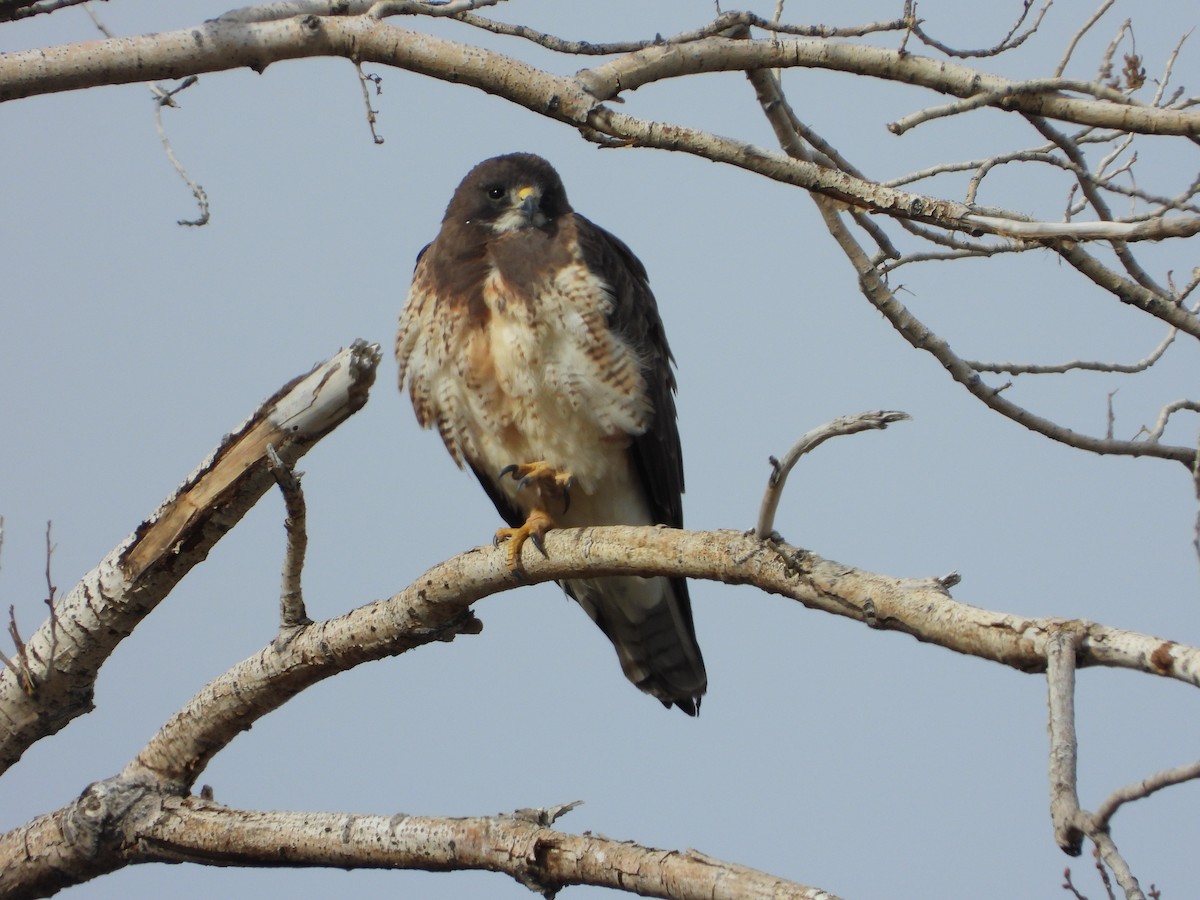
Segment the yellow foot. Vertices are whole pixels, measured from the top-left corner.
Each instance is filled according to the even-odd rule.
[[[497,530],[492,545],[497,546],[502,542],[507,541],[507,563],[511,571],[516,572],[522,569],[520,554],[526,540],[530,540],[545,557],[546,553],[543,542],[543,538],[546,532],[555,526],[549,514],[535,507],[530,513],[525,523],[517,528],[502,528]]]
[[[526,464],[510,464],[500,471],[497,477],[501,479],[508,475],[518,482],[518,492],[532,487],[538,491],[543,499],[548,500],[551,496],[559,495],[563,496],[563,512],[568,511],[570,504],[570,492],[575,484],[575,478],[571,473],[559,469],[544,461],[538,461]]]

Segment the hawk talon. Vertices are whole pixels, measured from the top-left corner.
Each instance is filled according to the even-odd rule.
[[[545,548],[542,535],[536,532],[529,534],[529,539],[533,544],[541,553],[544,557],[548,559],[548,554]]]
[[[510,464],[501,469],[497,476],[497,480],[501,480],[507,475],[518,481],[516,488],[518,493],[533,487],[539,488],[543,497],[555,492],[561,493],[564,499],[563,514],[569,511],[571,502],[571,492],[578,483],[574,474],[555,467],[543,460],[539,460],[528,464]]]
[[[507,563],[511,571],[518,572],[522,570],[523,566],[520,555],[524,544],[528,539],[548,559],[548,554],[545,548],[543,538],[546,532],[556,526],[549,514],[536,507],[520,527],[497,529],[493,539],[493,546],[498,547],[501,542],[508,542],[507,553]]]

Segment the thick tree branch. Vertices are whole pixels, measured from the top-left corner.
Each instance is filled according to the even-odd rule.
[[[605,527],[554,531],[545,538],[548,558],[528,553],[522,582],[515,581],[503,550],[477,548],[435,566],[395,596],[301,630],[285,647],[268,646],[209,684],[164,725],[126,770],[127,777],[156,782],[177,791],[189,790],[213,756],[242,731],[310,685],[361,663],[399,654],[428,643],[480,630],[469,608],[484,597],[527,583],[614,574],[662,574],[753,585],[767,592],[787,596],[812,609],[855,619],[875,629],[901,631],[921,640],[1027,672],[1046,671],[1046,641],[1065,628],[1080,635],[1078,665],[1130,668],[1200,686],[1200,649],[1081,620],[1030,619],[956,603],[938,579],[895,579],[826,560],[808,551],[737,532],[693,532],[659,528]]]
[[[666,574],[752,585],[794,599],[808,607],[861,621],[874,629],[901,631],[921,640],[1028,672],[1045,671],[1054,646],[1065,632],[1077,640],[1076,665],[1125,667],[1200,685],[1200,649],[1081,620],[1031,619],[982,609],[953,601],[941,580],[888,578],[825,560],[805,550],[735,532],[690,532],[659,528],[607,527],[554,531],[545,538],[548,558],[532,553],[525,560],[524,581],[541,582],[585,575]],[[83,797],[78,806],[37,820],[0,838],[0,884],[39,883],[50,876],[62,839],[89,849],[87,871],[95,873],[126,863],[104,855],[101,837],[83,839],[79,816],[103,826],[117,815],[108,808],[140,809],[156,797],[186,794],[212,757],[243,730],[307,686],[360,663],[479,629],[469,607],[483,596],[517,587],[503,551],[488,547],[472,550],[434,567],[394,597],[304,629],[284,648],[269,647],[220,676],[176,714],[117,778],[104,783],[103,794]],[[44,840],[44,851],[24,853]],[[37,871],[23,874],[11,862]]]
[[[483,870],[503,873],[547,896],[568,885],[596,885],[641,896],[687,900],[707,900],[720,896],[750,900],[838,900],[824,891],[789,882],[743,866],[719,861],[694,851],[666,851],[592,834],[566,834],[519,816],[452,818],[398,815],[393,817],[316,813],[263,813],[234,810],[186,799],[167,802],[157,827],[138,836],[138,861],[218,861],[222,864],[260,865],[269,858],[274,864],[416,869],[431,871]],[[280,834],[288,834],[287,844],[281,848]]]
[[[99,668],[117,646],[194,565],[204,560],[215,543],[244,515],[273,483],[266,457],[267,446],[273,444],[282,458],[293,463],[321,438],[364,405],[379,359],[378,346],[359,342],[281,389],[223,442],[153,515],[56,603],[54,614],[28,641],[29,652],[44,663],[36,673],[36,689],[27,692],[12,671],[0,671],[0,772],[12,765],[33,742],[62,728],[73,718],[90,710],[93,687]]]
[[[723,897],[757,900],[838,900],[833,895],[693,851],[668,851],[591,834],[569,834],[551,828],[544,816],[517,814],[467,818],[248,811],[228,808],[193,797],[179,797],[111,780],[91,786],[71,805],[0,837],[0,859],[13,862],[0,868],[0,894],[11,900],[38,897],[131,864],[150,862],[188,862],[226,866],[317,866],[444,871],[481,870],[503,873],[547,897],[568,885],[596,885],[643,896],[689,900]]]
[[[1110,94],[1104,101],[1075,99],[1058,92],[1026,92],[1021,84],[965,66],[890,49],[807,38],[775,38],[768,40],[742,40],[723,37],[709,37],[690,43],[655,46],[622,57],[581,73],[593,95],[602,101],[659,80],[707,72],[764,70],[796,67],[830,69],[923,87],[936,92],[961,97],[986,96],[988,106],[1092,127],[1151,134],[1199,135],[1200,113],[1148,107],[1126,97],[1123,103],[1114,102]]]
[[[884,187],[842,172],[680,126],[641,121],[601,105],[651,82],[706,72],[765,69],[797,66],[827,68],[910,83],[961,96],[995,93],[997,107],[1094,126],[1166,134],[1200,134],[1200,112],[1161,109],[1107,101],[1067,99],[1060,94],[1005,93],[1014,84],[964,67],[890,50],[804,38],[754,40],[714,37],[647,47],[569,77],[554,75],[509,56],[389,25],[371,16],[308,16],[257,22],[225,17],[185,30],[0,55],[0,101],[46,93],[247,67],[260,72],[275,61],[312,56],[342,56],[356,63],[376,62],[475,87],[552,118],[623,143],[685,151],[738,166],[868,210],[969,232],[1078,240],[1119,238],[1126,241],[1186,236],[1200,231],[1200,217],[1157,218],[1146,222],[1056,225],[994,215],[980,216],[964,205]]]

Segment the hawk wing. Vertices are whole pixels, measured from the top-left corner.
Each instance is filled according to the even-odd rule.
[[[633,437],[629,451],[637,476],[638,486],[656,523],[682,528],[683,467],[674,396],[676,384],[672,369],[673,359],[644,266],[623,241],[579,214],[575,215],[579,243],[585,263],[612,291],[609,326],[638,352],[654,418],[646,429]],[[615,645],[627,676],[642,689],[694,716],[708,682],[696,636],[686,579],[664,579],[603,579],[563,582],[564,590],[580,602]]]

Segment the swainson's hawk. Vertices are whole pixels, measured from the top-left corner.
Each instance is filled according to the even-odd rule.
[[[673,392],[672,360],[644,267],[623,242],[572,210],[557,172],[539,156],[521,153],[487,159],[469,172],[452,197],[436,239],[420,253],[397,338],[400,386],[407,384],[419,424],[437,429],[457,465],[468,464],[510,527],[498,530],[497,540],[508,540],[509,565],[519,569],[521,546],[530,537],[537,546],[547,528],[613,524],[682,526],[683,471]],[[681,578],[600,577],[561,583],[613,642],[626,677],[643,691],[694,716],[706,689],[705,667],[696,640],[686,582]]]

